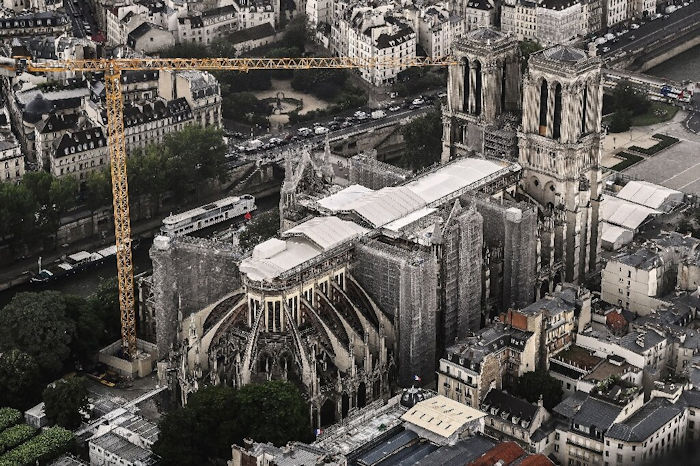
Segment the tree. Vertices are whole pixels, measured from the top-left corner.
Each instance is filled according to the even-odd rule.
[[[0,311],[0,351],[8,351],[12,349],[17,349],[32,356],[37,363],[40,369],[48,374],[56,374],[60,372],[64,362],[71,352],[69,347],[74,330],[74,323],[67,317],[65,301],[59,292],[53,291],[46,291],[39,293],[19,293],[14,296],[11,302]]]
[[[110,205],[112,201],[111,173],[106,169],[89,173],[86,180],[84,193],[86,205],[93,212],[100,208]]]
[[[621,108],[614,113],[610,122],[609,131],[612,133],[617,133],[624,132],[629,130],[631,125],[631,116],[628,110]]]
[[[100,281],[95,292],[88,298],[88,307],[99,319],[102,322],[103,334],[100,339],[100,345],[108,344],[120,338],[121,326],[121,317],[120,310],[118,281],[116,277]]]
[[[84,363],[89,361],[97,350],[99,350],[104,337],[104,328],[105,324],[101,315],[93,310],[87,300],[79,296],[65,295],[64,299],[66,306],[66,312],[67,316],[74,324],[75,328],[70,347],[74,359]]]
[[[271,113],[269,104],[258,99],[254,94],[247,92],[237,92],[227,94],[223,97],[222,114],[223,118],[234,120],[240,122],[247,123],[251,123],[251,116],[262,115],[266,117]]]
[[[11,246],[15,247],[23,243],[27,243],[34,236],[35,222],[35,213],[37,209],[37,204],[29,189],[24,184],[4,183],[0,183],[0,238],[12,237]]]
[[[421,169],[437,162],[440,160],[442,145],[442,121],[440,113],[436,108],[424,116],[417,118],[403,128],[402,132],[405,142],[406,148],[403,154],[403,164],[415,170]]]
[[[80,426],[82,419],[80,411],[85,410],[88,404],[87,399],[88,394],[86,386],[85,379],[81,377],[72,377],[67,379],[62,379],[47,387],[43,392],[43,400],[45,404],[45,412],[48,419],[51,423],[70,429],[75,429]]]
[[[294,17],[288,24],[282,39],[281,43],[289,47],[296,47],[303,52],[305,48],[305,44],[307,40],[309,33],[307,30],[307,16],[302,14]],[[295,56],[294,54],[289,56]]]
[[[527,69],[527,65],[530,55],[535,52],[542,50],[543,47],[537,42],[529,40],[519,41],[519,46],[522,58],[521,67],[523,73]]]
[[[190,397],[185,407],[167,413],[159,423],[160,435],[152,450],[160,456],[164,466],[175,465],[189,466],[211,463],[217,459],[230,457],[230,448],[233,443],[242,444],[244,438],[249,437],[259,442],[271,442],[278,446],[294,440],[311,441],[308,421],[308,407],[296,386],[284,381],[273,381],[260,384],[248,385],[238,390],[223,386],[212,386],[204,387]]]
[[[239,245],[243,250],[247,250],[264,241],[276,235],[279,231],[280,221],[278,209],[274,209],[257,215],[249,222],[244,231],[239,234]]]
[[[182,42],[160,51],[159,55],[164,58],[206,58],[211,56],[209,49],[204,45],[194,42]]]
[[[527,372],[518,378],[513,389],[513,394],[527,400],[532,403],[537,402],[541,394],[543,399],[544,407],[550,410],[560,402],[563,396],[562,385],[560,381],[549,375],[546,371],[540,370],[537,371]]]
[[[648,112],[651,105],[645,93],[638,91],[627,81],[620,81],[616,86],[612,94],[614,106],[617,111],[624,109],[635,115],[640,115]]]
[[[238,422],[237,415],[238,411],[236,393],[233,388],[225,386],[206,386],[191,395],[186,406],[167,413],[159,424],[160,432],[158,440],[153,447],[153,451],[160,456],[164,466],[173,465],[192,466],[206,464],[213,458],[230,456],[231,445],[241,440],[244,433],[245,426]]]
[[[239,407],[238,418],[239,424],[245,426],[245,430],[248,436],[259,442],[270,442],[279,447],[293,440],[304,441],[310,441],[310,431],[308,411],[307,405],[296,386],[286,381],[271,381],[261,384],[253,384],[242,387],[237,394]]]
[[[0,353],[0,406],[11,406],[23,410],[32,406],[39,395],[41,391],[41,385],[39,368],[33,357],[16,349],[11,350]]]

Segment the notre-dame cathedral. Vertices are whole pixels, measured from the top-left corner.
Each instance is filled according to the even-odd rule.
[[[443,111],[443,163],[456,157],[479,154],[504,158],[515,157],[522,168],[522,176],[517,195],[536,204],[540,214],[541,268],[541,282],[562,281],[580,283],[595,269],[600,249],[599,213],[601,190],[601,175],[600,170],[602,97],[601,60],[579,49],[560,45],[531,54],[523,76],[518,41],[512,36],[487,28],[474,30],[455,46],[454,55],[459,63],[450,68],[448,82],[448,100]]]

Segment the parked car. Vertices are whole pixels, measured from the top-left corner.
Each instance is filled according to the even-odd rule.
[[[634,23],[630,25],[631,29],[635,30],[639,28],[640,26],[638,24]]]
[[[636,39],[636,36],[634,35],[632,35],[627,38],[631,41],[632,41]]]
[[[297,132],[300,136],[305,137],[306,137],[312,134],[312,130],[310,128],[302,127],[297,130]]]
[[[379,119],[383,118],[387,115],[386,114],[383,110],[376,110],[371,113],[371,118],[376,120]]]
[[[420,106],[424,104],[425,104],[425,100],[422,98],[417,98],[413,100],[411,104],[413,106]]]
[[[609,52],[610,50],[610,48],[606,46],[607,47],[603,47],[602,52],[605,53]]]
[[[321,135],[325,134],[329,132],[329,129],[323,126],[317,126],[314,131],[315,134],[317,135]]]
[[[402,109],[401,108],[400,106],[390,106],[388,110],[392,112],[396,112]]]

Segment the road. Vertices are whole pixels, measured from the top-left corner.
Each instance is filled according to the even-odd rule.
[[[327,137],[330,142],[337,141],[355,134],[366,132],[382,127],[395,124],[404,119],[414,119],[429,112],[432,107],[429,103],[416,109],[403,109],[392,113],[388,113],[385,117],[377,120],[369,119],[361,123],[356,123],[351,126],[326,133],[328,134],[315,135],[308,138],[302,138],[289,144],[274,147],[264,151],[258,151],[251,153],[244,153],[232,154],[231,158],[239,164],[241,160],[267,162],[273,162],[281,160],[285,152],[298,150],[306,146],[318,146],[323,144]],[[272,136],[268,135],[259,138],[263,143],[267,143]],[[232,142],[233,146],[246,144],[248,141]],[[293,135],[297,132],[298,128],[290,128],[289,133]],[[301,123],[299,127],[304,127]]]
[[[64,8],[71,20],[72,26],[72,36],[79,38],[85,38],[97,32],[96,25],[90,9],[86,1],[84,0],[64,0]],[[88,35],[84,22],[85,21],[90,25],[91,31]]]
[[[668,40],[674,31],[679,31],[686,27],[696,24],[700,19],[700,0],[697,0],[685,7],[683,7],[668,15],[668,18],[659,18],[652,21],[640,22],[636,22],[640,27],[636,30],[629,28],[628,32],[607,43],[598,45],[599,54],[607,59],[611,59],[623,53],[628,53],[645,48],[660,40]],[[606,47],[610,50],[606,52],[601,52]]]

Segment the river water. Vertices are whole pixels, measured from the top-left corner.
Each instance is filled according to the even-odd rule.
[[[69,294],[81,296],[88,296],[94,292],[101,280],[109,279],[115,277],[117,272],[115,261],[111,260],[95,268],[83,271],[73,276],[41,286],[28,283],[11,288],[0,292],[0,309],[11,300],[15,293],[29,291],[39,291],[47,289],[60,291]],[[138,246],[132,252],[135,275],[152,269],[152,264],[149,256],[149,252],[152,242],[152,238],[146,238],[141,240]],[[255,200],[259,213],[279,206],[279,194]],[[211,227],[215,231],[223,230],[229,226],[225,223]]]
[[[681,81],[688,80],[696,82],[700,82],[700,45],[699,45],[645,72],[645,74],[649,74],[654,76],[661,77],[677,81]]]

